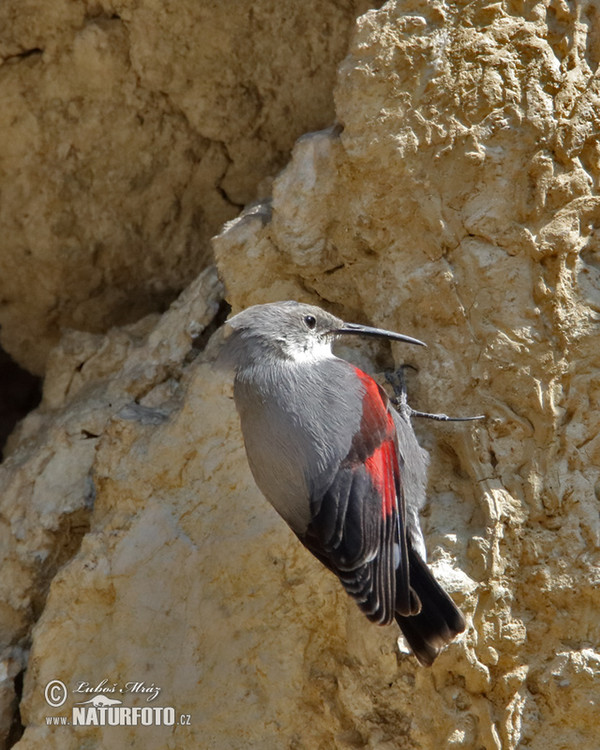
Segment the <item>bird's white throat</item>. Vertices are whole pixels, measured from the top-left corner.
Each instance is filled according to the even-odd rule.
[[[314,363],[333,358],[334,356],[331,350],[331,341],[316,338],[301,343],[293,341],[288,341],[286,347],[286,353],[294,362],[299,364]]]

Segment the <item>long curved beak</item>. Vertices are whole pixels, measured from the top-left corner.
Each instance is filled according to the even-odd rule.
[[[423,346],[427,346],[424,342],[409,336],[373,327],[350,323],[344,323],[342,327],[331,331],[337,335],[344,335],[348,334],[386,338],[412,344]]]

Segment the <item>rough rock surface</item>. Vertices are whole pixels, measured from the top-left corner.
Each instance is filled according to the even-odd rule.
[[[600,440],[596,413],[600,391],[599,154],[600,96],[598,14],[595,4],[537,3],[450,3],[417,1],[391,3],[361,18],[352,50],[342,67],[335,97],[341,128],[311,135],[298,142],[290,165],[274,184],[273,202],[230,224],[216,241],[217,258],[234,310],[261,301],[289,297],[326,301],[334,311],[418,336],[429,344],[428,351],[411,353],[419,367],[417,404],[430,411],[488,414],[486,423],[472,430],[421,425],[427,439],[437,434],[429,522],[432,557],[458,560],[458,567],[479,584],[463,605],[473,624],[457,651],[420,678],[419,696],[401,704],[409,728],[407,747],[596,747],[598,711],[600,577],[599,550]],[[417,705],[437,706],[432,715]]]
[[[432,455],[430,501],[424,519],[432,564],[468,617],[469,629],[426,670],[395,648],[396,627],[378,629],[367,622],[333,579],[302,549],[254,487],[245,460],[226,380],[211,367],[219,332],[196,358],[189,354],[193,336],[208,338],[222,292],[212,269],[206,270],[167,313],[103,335],[70,333],[51,356],[42,404],[12,436],[0,475],[3,569],[0,633],[11,646],[3,653],[2,718],[10,717],[14,675],[25,669],[20,750],[27,748],[131,747],[286,748],[542,749],[597,748],[600,663],[599,374],[600,270],[599,21],[595,3],[399,0],[362,16],[335,90],[338,127],[304,137],[273,187],[273,198],[228,224],[214,242],[218,267],[234,310],[256,302],[292,297],[322,304],[345,318],[395,328],[428,341],[428,350],[409,353],[420,372],[410,380],[412,404],[433,411],[488,414],[478,426],[418,424],[419,436]],[[78,680],[96,684],[106,678],[109,684],[137,681],[162,688],[155,705],[172,706],[192,722],[175,727],[51,727],[45,716],[70,715]],[[62,679],[71,691],[64,708],[49,709],[43,688],[52,679]],[[125,705],[144,705],[143,694],[119,694]],[[402,362],[407,351],[397,344],[393,357]]]
[[[325,126],[334,117],[332,92],[336,66],[344,56],[355,17],[369,6],[366,0],[308,0],[291,4],[265,0],[215,2],[192,0],[106,0],[79,2],[68,0],[3,0],[0,7],[0,214],[3,241],[0,253],[0,319],[2,345],[20,364],[39,374],[44,371],[48,352],[64,327],[103,333],[112,325],[132,322],[149,312],[163,310],[206,264],[210,256],[209,238],[246,203],[261,194],[261,182],[284,166],[295,139],[305,131]]]

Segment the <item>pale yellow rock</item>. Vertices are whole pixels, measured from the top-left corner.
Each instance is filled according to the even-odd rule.
[[[462,640],[464,654],[451,649],[429,672],[418,672],[419,691],[402,705],[411,719],[406,748],[597,747],[597,702],[580,678],[563,684],[564,700],[550,700],[549,679],[532,682],[532,675],[545,674],[558,653],[576,674],[595,674],[600,628],[593,614],[600,607],[597,432],[600,300],[597,230],[600,214],[598,144],[599,108],[597,12],[593,3],[538,2],[536,6],[418,1],[390,3],[361,17],[351,53],[341,67],[335,100],[341,129],[319,132],[298,141],[290,164],[274,184],[270,222],[263,224],[251,216],[231,222],[215,240],[217,258],[234,310],[268,299],[295,297],[323,304],[338,314],[418,336],[430,345],[425,352],[394,348],[395,359],[418,365],[418,389],[411,390],[413,405],[429,410],[463,414],[486,412],[487,422],[473,427],[419,424],[423,443],[434,450],[426,525],[432,557],[448,559],[479,583],[476,592],[462,586],[472,627]]]
[[[205,276],[123,356],[117,331],[98,344],[96,355],[89,357],[63,398],[72,418],[95,405],[113,416],[100,427],[91,469],[96,494],[88,529],[74,558],[54,576],[44,611],[35,628],[21,710],[26,732],[17,747],[121,746],[140,743],[145,747],[279,748],[292,742],[298,747],[317,747],[333,735],[349,748],[362,736],[383,736],[373,710],[384,711],[395,730],[405,734],[406,718],[400,706],[407,689],[400,678],[395,652],[396,628],[372,628],[335,581],[301,546],[256,489],[247,466],[227,378],[211,362],[218,341],[203,355],[187,363],[185,330],[194,322],[201,327],[204,298],[215,293],[214,276]],[[177,720],[192,722],[172,728],[122,727],[48,727],[45,716],[71,716],[71,709],[89,696],[81,682],[94,686],[105,680],[125,706],[145,706],[145,695],[128,693],[126,684],[135,681],[161,688],[152,704],[176,708]],[[44,696],[45,685],[60,678],[71,691],[64,708],[49,709]],[[165,371],[154,367],[141,382],[132,379],[142,363],[171,365],[172,389],[165,400]],[[114,361],[118,375],[107,376],[100,364]],[[31,416],[22,427],[19,443],[26,443]],[[136,393],[144,393],[138,406],[130,402]],[[10,465],[20,448],[14,445]],[[62,359],[73,368],[74,359]]]
[[[225,227],[213,244],[232,308],[288,297],[317,302],[343,316],[415,334],[430,345],[422,352],[394,345],[393,357],[420,367],[408,382],[413,406],[456,414],[487,413],[487,421],[474,425],[417,424],[418,434],[432,456],[429,501],[423,519],[432,566],[468,617],[468,629],[426,670],[394,643],[399,631],[370,625],[332,577],[302,548],[255,488],[247,467],[226,376],[212,367],[219,333],[196,359],[189,355],[191,342],[215,316],[221,291],[212,270],[200,277],[167,313],[102,335],[70,333],[49,360],[44,404],[14,434],[0,478],[4,562],[2,632],[10,646],[2,654],[0,716],[10,716],[13,675],[27,665],[21,714],[26,729],[18,749],[83,747],[374,749],[598,749],[600,481],[599,403],[598,146],[597,66],[600,59],[594,3],[549,1],[535,4],[402,0],[363,15],[336,89],[337,116],[343,126],[303,137],[273,188],[273,203],[255,206]],[[154,705],[175,707],[177,717],[191,717],[176,727],[49,727],[45,717],[67,716],[90,693],[74,691],[81,681],[96,685],[106,678],[126,707],[144,705],[145,695],[117,691],[133,680],[161,688]],[[167,22],[172,6],[142,4],[153,44],[162,44],[152,18]],[[63,707],[51,709],[44,700],[44,687],[57,678],[71,691]],[[365,346],[360,349],[362,366],[382,370],[392,358]],[[147,61],[161,82],[172,76],[183,102],[187,95],[181,74]],[[202,103],[190,96],[189,105],[200,121]]]
[[[0,339],[3,347],[25,367],[42,375],[50,348],[58,342],[62,327],[101,333],[113,325],[123,325],[167,306],[210,260],[209,238],[262,189],[258,186],[285,165],[295,139],[304,132],[327,125],[334,117],[332,92],[336,66],[345,54],[355,16],[370,6],[366,1],[307,0],[290,5],[272,0],[245,0],[233,4],[191,0],[104,0],[78,3],[67,0],[3,0],[0,9],[0,221],[3,242],[0,252]]]
[[[8,674],[0,683],[0,716],[6,712],[14,697],[13,678],[26,665],[31,628],[44,607],[49,585],[61,565],[71,559],[88,533],[98,485],[94,475],[99,440],[118,413],[125,421],[131,413],[135,414],[134,399],[145,402],[151,390],[161,394],[161,403],[176,397],[178,375],[194,340],[216,315],[222,290],[212,267],[202,274],[162,317],[150,318],[126,329],[116,329],[107,337],[75,332],[65,338],[61,347],[54,351],[43,402],[39,409],[24,420],[8,445],[8,456],[0,467],[0,562],[3,572],[0,582],[0,656]],[[149,409],[150,418],[164,419],[163,412]],[[4,721],[0,731],[0,742],[9,728]],[[116,371],[122,376],[116,381]]]

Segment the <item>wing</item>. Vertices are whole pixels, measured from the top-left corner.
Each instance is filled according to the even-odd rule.
[[[381,625],[393,621],[395,612],[405,615],[418,614],[421,604],[410,586],[407,542],[405,501],[402,482],[403,459],[399,452],[395,424],[387,394],[366,373],[354,368],[362,384],[363,394],[361,424],[346,455],[325,492],[311,499],[311,521],[301,540],[314,555],[338,576],[349,594],[354,598],[369,619]]]

